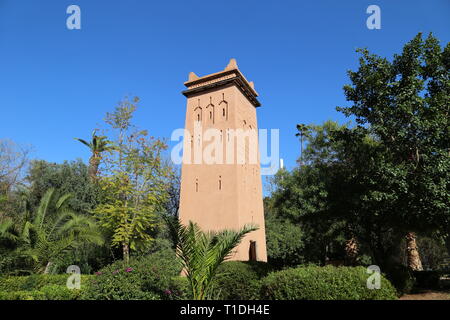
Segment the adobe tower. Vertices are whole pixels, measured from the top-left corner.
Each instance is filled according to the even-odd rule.
[[[191,72],[188,81],[184,83],[187,88],[183,93],[187,98],[185,133],[181,182],[180,207],[179,217],[182,223],[186,224],[190,221],[197,223],[203,231],[228,229],[237,230],[248,224],[256,224],[259,229],[248,234],[234,251],[231,260],[246,261],[250,260],[267,261],[264,215],[257,135],[257,124],[256,107],[260,106],[253,82],[248,82],[239,70],[235,60],[231,59],[228,65],[223,71],[200,77]],[[235,131],[253,132],[253,143],[247,136],[242,149],[242,142],[240,149],[235,135]],[[224,161],[212,161],[205,158],[204,153],[216,156]],[[209,153],[214,142],[217,147],[214,152]],[[251,161],[252,149],[255,156]],[[227,157],[231,153],[233,157]]]

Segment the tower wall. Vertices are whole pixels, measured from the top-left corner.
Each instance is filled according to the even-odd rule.
[[[195,164],[195,153],[191,151],[190,164],[183,163],[181,176],[180,219],[185,225],[190,221],[196,222],[203,231],[230,229],[238,230],[247,224],[256,224],[260,229],[248,234],[236,249],[231,259],[246,261],[250,259],[250,241],[256,241],[256,260],[267,262],[263,203],[262,198],[262,186],[260,172],[259,153],[256,163],[248,164],[250,147],[247,142],[245,164],[236,163],[238,149],[236,140],[234,144],[234,161],[230,164],[226,163],[227,142],[233,139],[233,135],[228,136],[230,129],[257,130],[256,103],[256,93],[237,68],[228,68],[223,72],[199,78],[193,75],[185,85],[189,88],[184,93],[187,97],[187,102],[185,128],[189,131],[190,137],[185,137],[184,150],[191,150],[195,147],[200,147],[203,152],[211,142],[203,142],[203,137],[198,135],[199,131],[203,135],[210,128],[216,128],[220,133],[218,139],[222,146],[223,164],[209,164],[205,163]],[[203,130],[195,130],[194,125],[199,119]]]

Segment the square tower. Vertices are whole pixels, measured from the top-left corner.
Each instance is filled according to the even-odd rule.
[[[181,179],[180,209],[179,213],[181,222],[186,225],[189,221],[197,223],[203,231],[215,231],[227,229],[237,230],[248,224],[258,225],[259,229],[248,234],[232,254],[231,260],[246,261],[250,260],[267,261],[262,185],[260,171],[260,161],[258,143],[256,107],[260,106],[253,83],[247,81],[238,68],[235,59],[231,59],[227,67],[220,72],[200,77],[191,72],[185,85],[188,89],[182,92],[187,98],[183,160]]]

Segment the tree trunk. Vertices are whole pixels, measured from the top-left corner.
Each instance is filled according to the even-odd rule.
[[[420,258],[416,241],[416,234],[413,232],[408,232],[406,236],[407,246],[406,248],[407,252],[406,251],[407,257],[407,263],[409,268],[414,271],[419,271],[423,270],[422,264]]]
[[[123,243],[123,258],[126,263],[130,262],[129,261],[129,245],[127,243]]]
[[[100,164],[100,158],[95,156],[92,156],[89,161],[89,167],[88,171],[90,179],[93,181],[95,181],[97,177],[99,164]]]
[[[346,265],[348,265],[352,266],[356,265],[358,253],[358,244],[356,238],[353,236],[352,238],[346,241],[345,246],[345,252],[346,256],[345,259]]]
[[[52,263],[53,262],[49,261],[46,266],[44,272],[44,274],[48,274],[50,271],[51,265],[52,267]]]

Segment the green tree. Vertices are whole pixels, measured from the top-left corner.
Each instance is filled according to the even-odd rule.
[[[214,282],[218,267],[231,255],[232,251],[241,241],[245,235],[258,229],[254,226],[245,226],[241,230],[237,231],[226,230],[218,232],[204,232],[199,228],[197,224],[191,222],[186,226],[182,225],[178,219],[168,218],[167,221],[169,225],[176,248],[176,252],[183,266],[185,274],[188,280],[190,289],[194,300],[203,300],[213,298]]]
[[[162,211],[167,200],[167,188],[172,172],[163,159],[163,152],[167,147],[163,141],[148,136],[148,132],[144,130],[138,130],[131,122],[140,99],[136,98],[131,101],[126,99],[119,104],[113,113],[108,113],[105,120],[112,128],[117,138],[111,142],[114,151],[105,156],[102,161],[105,168],[99,182],[106,194],[105,202],[95,208],[94,213],[99,218],[101,225],[112,233],[112,246],[121,246],[124,260],[129,261],[130,250],[147,248],[153,239],[152,232],[156,225],[156,213]]]
[[[279,247],[290,248],[292,255],[285,262],[287,266],[298,264],[299,257],[304,262],[325,263],[327,259],[337,259],[342,257],[341,248],[345,239],[345,234],[347,226],[344,220],[335,212],[336,208],[335,202],[341,201],[340,197],[331,188],[339,190],[339,186],[335,186],[341,167],[340,157],[341,145],[331,139],[331,132],[345,128],[334,121],[327,121],[321,125],[309,125],[308,135],[304,137],[307,144],[304,150],[302,163],[290,172],[286,170],[280,170],[272,180],[273,191],[265,203],[266,217],[269,223],[266,228],[267,232],[269,259],[281,261],[274,256],[271,246],[275,244]],[[277,235],[280,222],[287,224],[290,236]],[[296,247],[292,239],[299,239]]]
[[[449,123],[450,97],[450,43],[443,49],[436,38],[431,34],[424,41],[419,33],[415,38],[405,45],[401,54],[395,55],[392,61],[370,53],[366,48],[358,50],[361,54],[358,71],[348,71],[352,84],[344,87],[347,100],[353,102],[353,106],[337,108],[347,116],[355,117],[358,127],[354,130],[349,130],[337,137],[345,145],[347,161],[355,163],[356,175],[352,179],[368,191],[363,199],[359,213],[368,219],[375,214],[384,217],[396,234],[403,233],[407,240],[408,265],[413,269],[420,270],[421,264],[416,243],[416,232],[429,233],[449,225],[450,219],[449,187],[450,175],[450,127]],[[372,137],[373,143],[364,147],[359,143],[368,136]],[[356,157],[365,159],[364,163],[356,163]]]
[[[87,214],[102,202],[102,191],[100,187],[89,178],[88,167],[79,159],[75,161],[65,161],[60,164],[52,163],[42,160],[32,160],[26,178],[28,186],[20,192],[27,201],[29,206],[29,211],[34,211],[39,205],[40,201],[48,189],[54,189],[60,196],[71,192],[72,196],[68,200],[68,206],[78,213],[83,214]]]
[[[94,130],[92,134],[92,138],[90,142],[84,140],[79,138],[74,138],[78,141],[82,143],[89,148],[92,154],[89,161],[89,176],[93,182],[97,177],[99,167],[102,157],[103,152],[110,152],[114,149],[110,141],[108,141],[106,136],[99,136],[96,134],[97,130]]]

